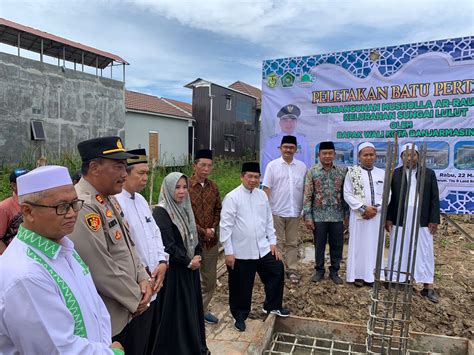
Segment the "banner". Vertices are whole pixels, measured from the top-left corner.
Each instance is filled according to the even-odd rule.
[[[336,164],[349,165],[357,164],[357,146],[364,141],[372,142],[377,148],[376,166],[384,168],[388,141],[393,141],[397,132],[400,147],[406,143],[427,144],[427,166],[435,171],[438,180],[442,213],[474,214],[474,36],[461,38],[320,55],[269,60],[263,61],[263,70],[261,130],[261,160],[263,173],[268,162],[280,156],[279,147],[282,136],[289,134],[296,136],[298,141],[297,159],[303,160],[308,167],[316,163],[319,142],[331,140],[336,143]]]

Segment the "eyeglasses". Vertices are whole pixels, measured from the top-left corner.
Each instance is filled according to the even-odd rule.
[[[25,203],[36,207],[51,208],[55,209],[57,215],[65,215],[69,212],[70,208],[72,208],[74,212],[78,212],[82,208],[84,201],[84,200],[77,199],[69,203],[64,203],[57,205],[53,206],[47,205],[38,204],[30,202],[25,202]]]

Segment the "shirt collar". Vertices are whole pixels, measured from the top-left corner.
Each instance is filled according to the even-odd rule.
[[[280,163],[286,165],[295,165],[295,159],[293,159],[291,163],[288,164],[283,158],[283,157],[280,156]]]
[[[22,225],[20,225],[18,233],[17,238],[26,244],[40,251],[46,256],[51,259],[56,259],[60,252],[62,248],[60,244],[55,242],[32,231],[26,228]],[[66,247],[71,247],[67,243],[66,241]]]
[[[189,180],[191,187],[193,187],[201,183],[199,181],[196,176],[196,175],[192,175]],[[208,180],[207,178],[204,182],[204,186],[206,186],[208,184]]]
[[[325,170],[321,162],[318,162],[318,164],[316,166],[317,169],[320,170]],[[336,169],[336,166],[333,162],[331,169],[331,170]]]
[[[368,171],[372,171],[374,168],[374,166],[371,167],[373,168],[369,168],[365,167],[361,164],[360,165],[361,169]]]
[[[122,189],[122,193],[125,197],[130,199],[135,200],[135,193],[133,193],[133,194],[128,191],[124,188]]]

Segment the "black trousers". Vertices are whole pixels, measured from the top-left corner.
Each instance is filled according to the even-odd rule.
[[[284,266],[281,260],[277,260],[270,252],[259,259],[254,260],[236,259],[234,265],[234,269],[227,268],[229,275],[229,302],[231,312],[235,320],[246,320],[250,312],[252,296],[255,275],[257,272],[264,286],[265,292],[265,301],[263,306],[265,310],[269,311],[282,308],[284,281]]]
[[[325,274],[325,267],[324,267],[326,243],[329,241],[331,266],[329,268],[331,274],[337,274],[340,268],[340,263],[342,259],[343,247],[343,230],[344,232],[343,221],[339,222],[315,222],[314,240],[315,246],[315,268],[317,273],[321,274]]]
[[[157,327],[155,323],[157,319],[157,313],[158,309],[157,304],[157,300],[151,302],[150,307],[141,315],[132,319],[119,334],[115,335],[112,339],[112,341],[119,341],[124,348],[126,354],[137,355],[141,355],[150,354],[152,350],[155,336],[153,329],[154,328],[156,332]]]

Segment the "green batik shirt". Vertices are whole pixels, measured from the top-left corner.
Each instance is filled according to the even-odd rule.
[[[305,179],[303,203],[303,212],[305,220],[312,220],[316,222],[338,222],[343,221],[348,212],[348,208],[343,198],[343,192],[344,180],[347,172],[347,168],[333,165],[329,171],[324,170],[321,164],[316,164],[307,171]]]

